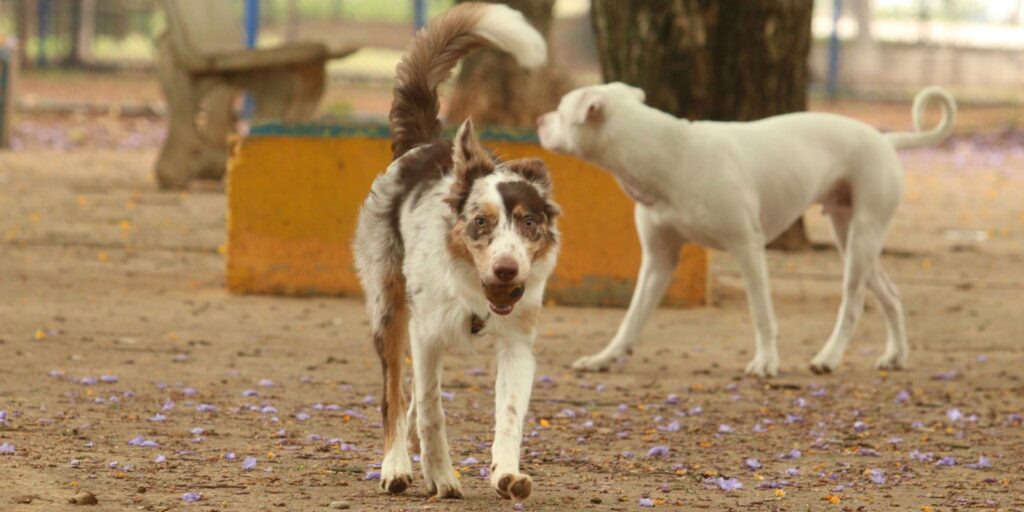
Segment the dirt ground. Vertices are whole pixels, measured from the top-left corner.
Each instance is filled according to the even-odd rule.
[[[449,434],[466,495],[464,501],[429,502],[420,478],[405,496],[382,495],[373,476],[381,457],[380,372],[371,348],[362,305],[357,298],[284,298],[228,295],[224,290],[225,196],[216,185],[173,194],[157,193],[150,172],[160,134],[155,120],[68,123],[30,118],[20,150],[0,155],[0,412],[0,511],[69,510],[68,498],[85,489],[97,496],[100,510],[328,510],[331,503],[345,501],[352,510],[509,510],[480,475],[490,460],[494,367],[488,342],[447,359],[445,381]],[[781,328],[782,376],[766,382],[741,374],[753,351],[752,329],[737,271],[726,254],[714,258],[715,305],[693,310],[660,309],[632,357],[603,374],[573,374],[568,364],[608,342],[622,316],[622,310],[547,307],[537,345],[538,372],[524,446],[524,471],[534,477],[534,491],[525,510],[635,510],[648,503],[667,510],[1024,510],[1024,402],[1020,368],[1024,365],[1024,140],[1014,135],[961,137],[942,148],[907,152],[908,197],[894,224],[884,262],[903,294],[912,349],[911,369],[886,374],[871,368],[884,343],[884,327],[878,310],[870,304],[842,368],[834,375],[814,376],[806,365],[828,334],[838,306],[840,264],[833,250],[770,255],[773,290]],[[811,213],[809,229],[815,241],[827,242],[829,231],[818,213]],[[124,144],[124,133],[141,133],[139,140]],[[182,499],[189,492],[201,496],[194,504]]]

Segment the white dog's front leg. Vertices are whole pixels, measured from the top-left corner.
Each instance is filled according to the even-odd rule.
[[[777,374],[779,365],[777,346],[778,329],[772,303],[764,244],[757,240],[731,250],[738,262],[745,283],[749,308],[755,325],[756,335],[756,355],[746,368],[746,373],[762,377],[771,377]]]
[[[495,436],[492,448],[491,483],[501,497],[518,501],[526,499],[531,494],[532,482],[530,476],[520,473],[519,462],[524,420],[527,414],[536,364],[532,353],[533,333],[526,335],[510,334],[506,339],[498,340],[497,355],[497,374],[495,390]]]
[[[416,414],[416,428],[419,435],[422,471],[427,484],[428,492],[441,498],[462,498],[461,486],[455,475],[450,456],[445,427],[445,420],[441,398],[441,383],[443,343],[436,335],[424,335],[415,317],[411,323],[411,348],[414,371],[414,384],[413,388]]]
[[[629,352],[642,332],[643,328],[655,309],[660,303],[670,283],[677,263],[682,243],[681,237],[669,229],[656,226],[650,219],[645,207],[638,204],[635,208],[635,218],[642,249],[642,259],[640,271],[629,308],[613,339],[600,353],[583,357],[574,362],[573,368],[578,370],[593,371],[605,370],[616,358]]]

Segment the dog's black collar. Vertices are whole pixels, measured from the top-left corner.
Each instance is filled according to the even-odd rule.
[[[477,335],[485,328],[486,322],[490,318],[490,313],[487,314],[487,316],[482,318],[475,313],[472,313],[470,320],[470,333],[473,335]]]

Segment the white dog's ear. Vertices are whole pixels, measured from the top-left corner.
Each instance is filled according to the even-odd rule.
[[[584,124],[590,122],[601,122],[604,118],[604,110],[605,104],[604,97],[600,94],[591,92],[583,96],[580,100],[576,115],[575,121],[579,124]]]

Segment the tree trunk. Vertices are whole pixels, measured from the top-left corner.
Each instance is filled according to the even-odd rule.
[[[27,48],[29,39],[32,35],[34,28],[34,13],[36,9],[36,4],[35,0],[18,0],[16,6],[17,10],[16,29],[16,36],[18,40],[18,55],[21,68],[31,68],[34,62],[28,58]]]
[[[562,94],[568,90],[567,79],[551,64],[539,70],[528,71],[521,68],[510,55],[491,49],[484,49],[469,56],[463,60],[461,70],[455,81],[447,117],[454,122],[471,116],[477,125],[497,125],[525,129],[533,129],[537,116],[554,108]],[[519,11],[546,37],[551,27],[555,0],[508,0],[502,2]]]
[[[747,121],[785,113],[806,110],[808,73],[807,61],[810,49],[813,0],[678,0],[653,2],[641,0],[592,0],[592,17],[605,81],[623,81],[644,89],[650,106],[680,117],[724,121]],[[796,250],[810,247],[801,218],[768,247],[786,250]]]

